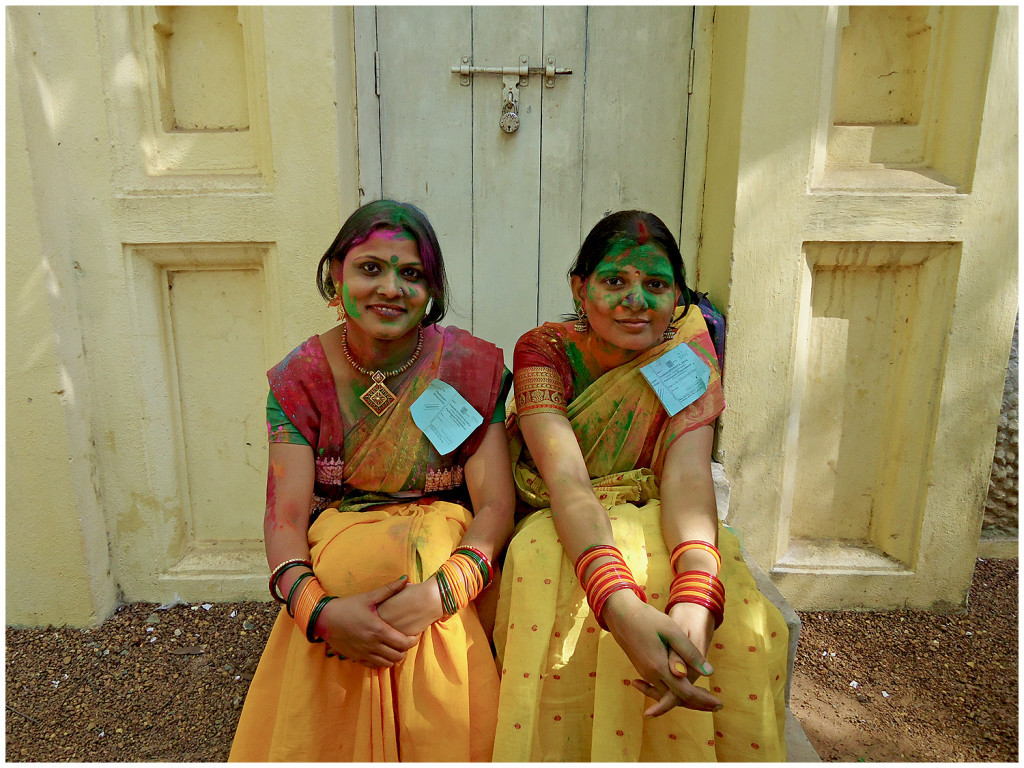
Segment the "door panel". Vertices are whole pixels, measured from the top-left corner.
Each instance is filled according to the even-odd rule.
[[[516,339],[526,330],[573,309],[565,275],[583,236],[604,213],[629,207],[645,208],[659,214],[679,237],[686,135],[688,61],[692,38],[693,8],[537,7],[410,8],[383,7],[356,15],[357,76],[365,83],[373,71],[371,39],[380,57],[379,103],[371,102],[368,87],[360,88],[360,112],[379,110],[379,128],[360,131],[361,189],[412,202],[422,207],[438,231],[455,300],[448,320],[502,346],[509,362]],[[476,67],[513,67],[525,54],[531,67],[542,67],[548,55],[573,74],[559,76],[551,89],[537,73],[519,88],[520,129],[509,135],[500,130],[502,76],[495,74],[473,74],[469,88],[451,70],[466,55]],[[360,127],[373,122],[360,116]],[[373,177],[380,165],[379,186]]]
[[[369,147],[379,146],[382,196],[413,203],[425,210],[439,237],[452,290],[449,322],[467,327],[471,326],[473,229],[472,208],[472,100],[468,89],[457,88],[458,78],[451,75],[450,68],[460,51],[471,52],[472,16],[471,8],[383,7],[376,9],[376,22],[380,67],[380,117],[379,137],[370,137]],[[378,105],[370,103],[368,110],[376,110]],[[373,60],[369,61],[370,74],[372,78]]]

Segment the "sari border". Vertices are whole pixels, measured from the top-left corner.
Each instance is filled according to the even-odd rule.
[[[519,418],[536,413],[554,413],[566,416],[568,410],[564,395],[564,383],[556,371],[544,366],[530,366],[516,370],[513,375],[515,392],[516,412]]]

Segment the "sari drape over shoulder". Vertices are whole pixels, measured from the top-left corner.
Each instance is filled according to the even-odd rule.
[[[316,465],[312,523],[307,534],[314,570],[327,593],[340,596],[370,591],[405,574],[413,584],[430,577],[458,545],[472,519],[463,479],[463,467],[481,442],[499,398],[504,399],[502,350],[456,328],[424,330],[424,347],[419,360],[395,392],[399,400],[383,417],[369,416],[344,429],[333,376],[317,336],[305,342],[268,373],[271,388],[283,411],[313,448]],[[282,607],[248,693],[231,752],[231,761],[465,761],[490,759],[496,713],[498,680],[489,644],[472,604],[447,621],[429,627],[399,665],[374,671],[354,662],[326,656],[326,643],[310,644]],[[408,408],[435,378],[450,384],[484,417],[482,425],[451,453],[441,457],[413,421]]]
[[[617,761],[784,760],[784,694],[788,632],[780,613],[759,593],[731,530],[720,524],[719,539],[727,598],[724,622],[714,635],[708,658],[716,672],[696,684],[712,689],[725,704],[714,714],[679,708],[657,718],[642,717],[650,701],[629,685],[638,674],[612,636],[597,625],[552,521],[549,492],[520,439],[513,414],[509,419],[517,491],[522,502],[536,509],[519,523],[506,557],[495,634],[502,676],[494,760]],[[571,360],[567,326],[549,323],[524,335],[515,349],[516,408],[520,415],[534,409],[565,411],[579,443],[598,499],[608,512],[616,544],[652,606],[664,610],[673,574],[662,535],[659,477],[668,447],[685,432],[713,422],[724,407],[720,375],[704,320],[695,308],[675,319],[676,337],[590,383]],[[700,398],[670,418],[639,369],[677,345],[687,343],[710,368],[708,388]]]

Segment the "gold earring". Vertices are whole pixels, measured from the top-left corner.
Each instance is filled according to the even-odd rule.
[[[577,319],[574,325],[574,330],[579,333],[586,333],[589,327],[588,318],[585,310],[581,303],[576,309]]]
[[[340,324],[344,324],[346,321],[346,315],[340,296],[336,296],[329,302],[328,306],[337,308],[337,319]]]

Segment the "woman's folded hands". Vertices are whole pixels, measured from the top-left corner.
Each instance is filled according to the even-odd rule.
[[[644,712],[648,716],[658,716],[677,706],[706,711],[716,711],[722,703],[708,691],[692,684],[698,676],[711,674],[712,670],[702,654],[710,639],[710,628],[714,626],[707,609],[709,619],[703,619],[694,612],[677,610],[683,605],[674,607],[672,617],[643,602],[629,590],[621,590],[610,596],[601,615],[610,631],[642,678],[632,682],[636,688],[656,702]]]
[[[315,634],[325,640],[332,650],[345,658],[371,668],[390,667],[404,659],[407,651],[418,643],[418,636],[400,631],[378,614],[378,606],[407,588],[407,577],[402,577],[368,592],[336,598],[328,603],[317,618]]]

